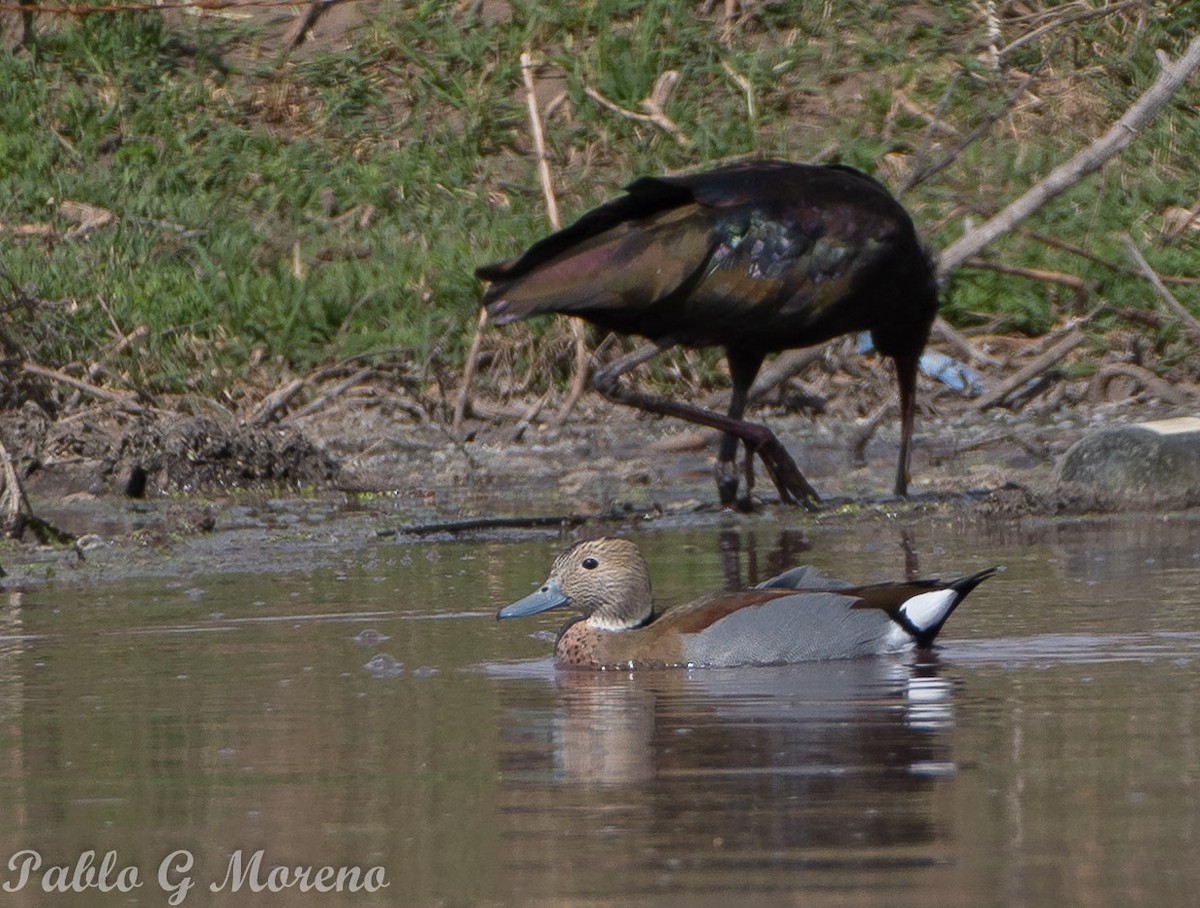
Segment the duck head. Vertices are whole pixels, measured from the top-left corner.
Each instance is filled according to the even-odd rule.
[[[595,629],[611,631],[629,630],[645,624],[651,618],[652,596],[648,569],[636,546],[628,540],[616,538],[601,538],[577,543],[557,557],[545,582],[536,592],[498,611],[497,619],[529,616],[557,608],[568,608],[581,613],[586,624]]]

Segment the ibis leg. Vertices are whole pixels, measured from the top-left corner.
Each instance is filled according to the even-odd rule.
[[[750,388],[761,366],[763,356],[757,353],[745,354],[733,351],[726,351],[731,375],[731,396],[728,414],[729,419],[742,422]],[[724,507],[732,507],[737,501],[738,477],[735,463],[739,437],[728,430],[722,434],[715,471],[720,503]],[[744,466],[746,479],[745,501],[749,502],[754,483],[753,466],[754,450],[747,441]]]
[[[920,355],[895,356],[894,361],[898,387],[901,424],[900,448],[894,490],[895,495],[906,496],[910,473],[911,447],[915,412],[915,401],[916,381]]]
[[[722,439],[722,451],[717,464],[731,463],[736,453],[736,443],[739,438],[749,451],[760,457],[783,501],[815,511],[821,498],[806,479],[775,435],[765,426],[711,411],[700,407],[639,392],[621,386],[618,380],[621,373],[646,360],[671,345],[642,348],[594,374],[593,383],[597,390],[609,400],[659,415],[668,416],[716,429],[731,438],[734,454],[723,459],[725,438]],[[733,495],[736,496],[736,477],[733,484]],[[733,503],[722,498],[723,505]],[[722,496],[729,494],[720,488]]]

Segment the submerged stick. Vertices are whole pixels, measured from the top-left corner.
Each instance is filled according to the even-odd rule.
[[[583,515],[569,514],[559,515],[524,517],[482,517],[411,526],[395,529],[385,529],[377,531],[377,537],[388,538],[400,535],[427,535],[441,533],[454,533],[488,529],[520,529],[558,526],[567,527],[580,525],[596,518]]]

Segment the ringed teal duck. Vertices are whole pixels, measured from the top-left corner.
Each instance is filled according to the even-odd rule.
[[[808,568],[796,568],[749,590],[715,594],[654,614],[648,568],[634,542],[618,538],[602,538],[577,543],[555,558],[549,578],[536,592],[499,610],[497,619],[527,616],[562,607],[581,612],[561,628],[555,646],[556,661],[565,668],[620,669],[766,665],[889,654],[929,647],[954,609],[977,585],[995,573],[994,567],[954,581],[924,580],[855,586],[817,576]]]

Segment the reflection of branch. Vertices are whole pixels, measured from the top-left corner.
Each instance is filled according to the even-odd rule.
[[[941,254],[938,269],[942,278],[963,262],[1012,229],[1052,199],[1073,186],[1128,146],[1200,65],[1200,36],[1196,36],[1181,57],[1173,63],[1163,60],[1158,77],[1153,84],[1102,137],[1055,169],[1045,178],[983,225],[969,232],[953,243]]]
[[[1152,285],[1159,295],[1172,311],[1183,323],[1185,328],[1197,338],[1200,338],[1200,321],[1187,310],[1169,290],[1149,264],[1128,234],[1122,237],[1123,243],[1130,255],[1137,264],[1141,273]]]

